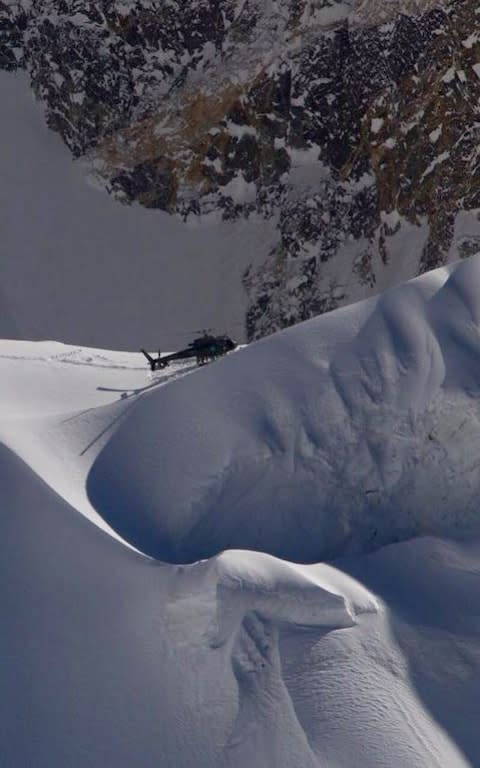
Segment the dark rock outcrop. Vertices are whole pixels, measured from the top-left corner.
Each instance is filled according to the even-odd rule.
[[[480,33],[474,0],[459,0],[447,4],[426,2],[424,14],[395,14],[385,24],[363,19],[332,1],[282,0],[273,4],[252,0],[172,0],[168,2],[103,0],[35,0],[27,5],[0,5],[0,68],[27,68],[36,94],[45,102],[49,125],[59,132],[75,156],[87,156],[108,189],[121,199],[185,216],[221,211],[224,219],[253,215],[277,220],[278,242],[264,263],[248,270],[244,281],[251,301],[246,323],[250,339],[369,294],[399,277],[404,278],[474,252],[480,245],[480,225],[464,233],[455,226],[460,213],[470,212],[474,223],[480,204],[479,154],[480,136]]]

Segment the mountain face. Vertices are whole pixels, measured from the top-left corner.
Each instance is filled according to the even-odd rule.
[[[48,124],[60,133],[75,157],[83,157],[106,188],[121,200],[187,217],[202,215],[234,219],[256,215],[275,223],[279,238],[262,263],[255,259],[243,278],[249,301],[246,330],[252,339],[383,289],[393,283],[480,249],[480,175],[477,171],[480,159],[480,35],[476,2],[463,0],[448,4],[424,2],[336,2],[329,0],[200,0],[194,1],[36,0],[11,5],[0,0],[0,68],[27,68],[35,94],[45,103]]]

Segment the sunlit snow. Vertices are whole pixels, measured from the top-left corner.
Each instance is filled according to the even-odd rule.
[[[480,700],[480,534],[477,516],[480,353],[480,260],[479,256],[415,280],[382,296],[302,324],[202,368],[180,363],[151,376],[141,355],[42,342],[0,342],[1,632],[0,765],[22,768],[172,767],[179,768],[463,767],[477,764],[480,751],[477,723]]]

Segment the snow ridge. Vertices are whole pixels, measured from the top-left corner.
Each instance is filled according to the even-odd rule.
[[[174,766],[178,768],[312,768],[323,766],[390,768],[475,765],[478,757],[479,599],[478,473],[480,324],[480,256],[425,276],[379,298],[331,313],[251,346],[199,370],[178,365],[150,377],[139,354],[13,341],[0,342],[0,486],[2,490],[0,580],[2,678],[0,712],[5,738],[0,741],[0,765],[70,768]],[[258,550],[313,559],[326,552],[360,552],[331,564],[298,564]],[[179,561],[196,560],[191,565],[159,562],[144,553]],[[409,536],[411,541],[379,546]]]
[[[149,379],[140,355],[75,349],[56,344],[2,343],[0,366],[6,389],[0,396],[9,417],[2,424],[0,439],[23,459],[70,504],[106,530],[148,555],[170,562],[192,562],[231,548],[260,550],[288,560],[312,562],[353,551],[371,550],[390,542],[433,531],[439,533],[464,532],[476,527],[478,484],[475,446],[480,432],[478,401],[480,374],[479,303],[480,255],[446,268],[442,268],[378,297],[321,317],[242,349],[212,366],[193,371],[180,365],[166,369],[154,380]]]
[[[149,392],[127,416],[93,464],[88,480],[88,493],[93,507],[126,539],[151,555],[176,562],[188,562],[231,547],[259,549],[284,558],[311,562],[350,551],[363,550],[430,531],[449,532],[476,526],[478,486],[474,448],[480,428],[477,404],[480,376],[479,296],[480,255],[449,268],[443,268],[374,299],[332,313],[262,341],[170,388]],[[132,460],[134,443],[138,458]]]

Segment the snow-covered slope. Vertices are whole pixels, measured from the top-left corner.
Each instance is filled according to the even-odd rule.
[[[151,378],[138,354],[69,347],[58,344],[7,341],[0,343],[0,605],[2,620],[0,639],[0,765],[24,768],[170,767],[179,768],[359,768],[461,768],[478,765],[480,746],[477,729],[480,670],[480,532],[476,514],[480,297],[480,256],[423,277],[381,297],[319,318],[241,350],[206,368],[176,365]],[[344,556],[330,564],[295,564],[284,557],[313,561],[333,552]],[[170,564],[149,558],[144,552],[179,561],[210,555],[192,564]]]
[[[153,555],[180,563],[208,556],[227,547],[258,549],[291,559],[308,561],[371,548],[420,533],[462,531],[477,525],[479,482],[475,447],[480,435],[478,402],[480,375],[479,299],[480,260],[478,256],[449,268],[440,269],[377,298],[326,315],[260,342],[170,387],[150,391],[126,416],[93,465],[88,478],[88,492],[93,508],[129,541]]]
[[[477,286],[480,281],[480,256],[431,273],[368,301],[326,315],[245,348],[189,377],[192,366],[177,363],[149,379],[141,354],[105,352],[50,343],[2,342],[0,354],[0,400],[4,414],[0,437],[75,508],[142,551],[167,561],[189,562],[231,547],[257,549],[290,559],[310,561],[371,548],[420,533],[462,531],[476,525],[478,484],[475,451],[480,429],[477,404],[480,371]]]
[[[0,703],[3,736],[0,745],[1,765],[46,768],[96,768],[100,765],[152,767],[159,765],[206,768],[317,768],[321,765],[402,767],[467,766],[453,738],[474,750],[475,678],[478,674],[476,605],[467,595],[478,579],[467,569],[478,560],[478,550],[427,542],[417,549],[395,549],[369,561],[353,580],[339,570],[325,565],[297,567],[256,553],[232,552],[188,568],[157,565],[134,555],[82,520],[14,457],[1,450],[2,488],[0,583],[2,665]],[[364,578],[385,595],[386,605],[372,597],[358,582]],[[450,589],[439,593],[425,577],[441,576]],[[407,587],[400,566],[417,566]],[[428,607],[428,626],[423,632],[415,625]],[[427,667],[414,668],[433,647]],[[451,707],[438,693],[455,696]],[[455,611],[459,604],[465,611],[459,623]]]

